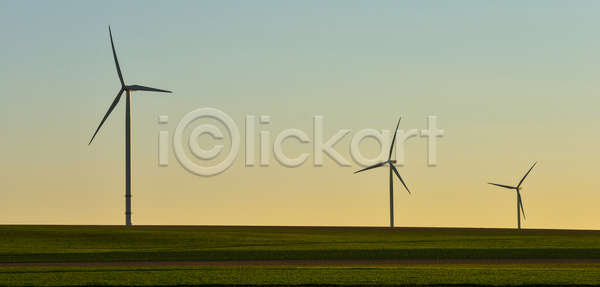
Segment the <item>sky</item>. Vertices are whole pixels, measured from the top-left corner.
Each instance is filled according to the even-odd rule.
[[[362,167],[351,154],[352,141],[366,131],[383,133],[384,158],[391,140],[386,135],[402,116],[398,131],[428,130],[428,117],[437,117],[437,129],[445,131],[437,139],[436,166],[428,165],[428,137],[409,137],[404,144],[404,166],[396,165],[411,194],[394,178],[395,225],[413,227],[465,227],[516,228],[516,192],[486,184],[516,185],[536,161],[521,190],[526,219],[522,228],[565,229],[600,229],[600,148],[600,81],[600,31],[597,27],[600,5],[597,1],[255,1],[1,1],[0,26],[0,224],[124,225],[125,221],[125,104],[122,98],[91,144],[87,145],[120,88],[110,44],[109,24],[125,82],[168,90],[173,94],[139,92],[132,93],[132,220],[134,225],[269,225],[304,226],[389,226],[389,168],[380,168],[353,175]],[[181,143],[184,157],[197,166],[214,167],[224,161],[233,147],[229,129],[215,118],[202,117],[181,125],[179,139],[174,138],[182,119],[213,108],[228,116],[238,129],[240,149],[231,166],[215,176],[202,176],[189,171],[176,157],[174,147]],[[347,134],[332,148],[352,166],[341,166],[326,153],[321,166],[315,164],[316,117],[322,117],[324,143],[342,131]],[[290,160],[307,154],[307,161],[294,168],[276,160],[276,138],[290,128],[300,137],[287,137],[279,147]],[[361,157],[378,163],[381,147],[374,137],[355,143]],[[210,161],[197,157],[190,148],[189,141],[204,152],[221,145],[222,152]],[[222,138],[195,133],[197,127],[211,125],[224,133]],[[246,162],[246,142],[253,142],[253,167]],[[254,133],[247,133],[246,117],[253,116]],[[159,148],[168,161],[168,166],[159,166]],[[159,132],[167,134],[166,145],[159,145]],[[159,116],[168,116],[167,124],[159,124]],[[268,167],[260,164],[268,156]],[[259,123],[267,115],[268,123]]]

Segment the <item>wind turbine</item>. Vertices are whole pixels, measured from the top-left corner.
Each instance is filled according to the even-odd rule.
[[[396,162],[396,160],[391,160],[392,153],[394,146],[395,139],[397,131],[401,118],[400,118],[397,125],[392,142],[388,158],[388,160],[355,172],[354,174],[371,169],[380,167],[389,164],[390,170],[389,168],[390,175],[389,179],[390,187],[390,227],[394,227],[394,214],[393,193],[393,173],[395,173],[402,183],[410,195],[410,192],[394,165]]]
[[[504,185],[493,183],[488,182],[488,185],[489,184],[509,189],[515,189],[517,193],[517,213],[518,225],[518,229],[521,229],[520,211],[521,212],[522,210],[524,219],[526,219],[524,211],[520,194],[520,190],[522,190],[522,189],[521,185],[527,176],[533,168],[537,163],[538,162],[536,162],[525,175],[521,180],[517,186],[515,187]]]
[[[126,151],[126,214],[126,225],[132,225],[131,220],[131,92],[136,91],[145,91],[156,92],[171,93],[171,91],[162,90],[138,85],[125,85],[124,81],[118,61],[112,37],[112,34],[109,25],[109,32],[114,59],[119,79],[121,83],[121,88],[113,102],[99,125],[88,145],[90,145],[101,127],[107,118],[118,103],[124,91],[126,94],[126,112],[125,123],[126,129],[125,133]]]

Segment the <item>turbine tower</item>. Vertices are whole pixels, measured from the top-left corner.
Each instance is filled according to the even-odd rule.
[[[402,183],[410,195],[410,192],[394,165],[396,162],[396,160],[391,160],[392,153],[394,146],[395,139],[397,131],[401,118],[400,118],[397,125],[392,142],[388,158],[388,160],[355,172],[354,174],[371,169],[380,167],[389,164],[390,169],[389,170],[390,195],[390,227],[394,227],[394,213],[393,192],[393,174],[395,173]]]
[[[521,184],[522,184],[524,180],[533,168],[537,163],[538,162],[536,162],[525,175],[521,180],[517,186],[515,187],[504,185],[493,183],[488,182],[488,185],[489,184],[509,189],[515,189],[517,194],[517,213],[518,229],[521,229],[521,224],[520,215],[521,211],[523,212],[523,216],[525,220],[526,220],[524,211],[520,194],[520,190],[522,190]]]
[[[172,93],[169,91],[136,85],[125,85],[124,81],[118,61],[112,37],[110,26],[109,27],[109,32],[113,54],[118,76],[121,84],[121,88],[113,102],[95,132],[88,145],[90,145],[103,124],[112,111],[118,103],[124,91],[126,94],[126,112],[125,123],[126,129],[125,133],[126,151],[126,192],[125,196],[126,200],[126,225],[132,225],[131,218],[131,150],[131,92],[136,91],[146,91],[155,92]]]

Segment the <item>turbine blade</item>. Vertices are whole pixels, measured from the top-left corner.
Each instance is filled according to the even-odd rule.
[[[411,193],[406,185],[402,179],[399,173],[393,164],[390,164],[391,169],[393,170],[404,186],[408,192],[410,195]]]
[[[390,149],[388,160],[388,161],[391,160],[391,157],[394,146],[396,135],[399,124],[401,120],[401,116],[398,122],[397,126],[395,130],[394,135]]]
[[[519,192],[517,190],[519,205],[523,214],[523,218],[526,220],[525,214],[523,206],[521,197]]]
[[[368,167],[358,171],[354,172],[354,174],[364,171],[375,168],[380,167],[387,163],[388,162],[381,162],[383,163],[379,163],[375,165]]]
[[[517,188],[520,187],[520,186],[524,180],[533,168],[537,163],[537,162],[535,163],[534,164],[526,174],[519,183],[517,187]]]
[[[125,86],[124,89],[130,90],[143,91],[160,92],[169,93],[173,93],[170,91],[153,88],[137,85],[131,85],[129,86]]]
[[[510,189],[515,189],[515,187],[504,185],[497,184],[488,182],[488,184],[489,184],[505,188]]]
[[[110,26],[109,27],[109,32],[111,43],[113,54],[116,66],[117,72],[123,89],[124,85],[125,87],[124,81],[120,68],[117,57],[113,41]]]
[[[109,115],[118,103],[122,94],[124,90],[122,88],[114,100],[107,112],[102,120],[93,136],[88,145],[90,145],[93,140],[101,127]]]

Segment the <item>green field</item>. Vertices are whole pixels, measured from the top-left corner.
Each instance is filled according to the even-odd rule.
[[[435,228],[355,228],[312,227],[236,227],[134,226],[0,226],[0,263],[52,262],[175,261],[217,260],[250,260],[397,259],[476,259],[503,258],[507,259],[532,258],[600,258],[600,231],[475,229]],[[87,285],[200,285],[204,284],[251,285],[459,285],[600,285],[600,264],[449,264],[429,264],[431,265],[358,266],[250,266],[228,267],[36,267],[0,268],[0,285],[22,286]]]
[[[600,268],[596,266],[582,265],[569,265],[558,268],[550,265],[518,266],[514,265],[502,266],[482,266],[460,265],[438,266],[415,266],[383,267],[367,267],[363,266],[349,267],[139,267],[117,268],[0,268],[1,284],[13,286],[30,286],[125,285],[132,286],[148,285],[165,286],[172,285],[335,285],[399,286],[413,285],[493,285],[499,286],[514,285],[599,285]]]

